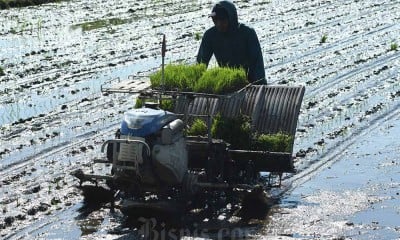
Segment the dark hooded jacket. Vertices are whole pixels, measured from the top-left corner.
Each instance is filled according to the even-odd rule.
[[[247,73],[247,75],[249,82],[253,82],[259,80],[256,84],[266,84],[264,66],[262,54],[258,38],[254,29],[238,22],[238,18],[236,9],[232,2],[224,1],[220,1],[218,4],[224,8],[228,12],[229,27],[229,31],[226,33],[219,32],[215,26],[212,27],[204,33],[197,57],[197,62],[208,64],[213,54],[214,54],[219,65],[219,66],[238,67],[243,67]],[[216,7],[214,5],[213,11]]]

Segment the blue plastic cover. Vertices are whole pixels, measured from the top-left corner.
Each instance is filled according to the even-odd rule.
[[[172,113],[164,110],[153,109],[149,108],[140,108],[136,109],[130,110],[124,113],[124,118],[121,124],[121,134],[124,135],[143,137],[150,135],[157,132],[164,126],[168,123],[176,118]]]

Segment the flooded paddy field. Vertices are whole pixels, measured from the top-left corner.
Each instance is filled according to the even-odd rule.
[[[167,34],[167,62],[185,61],[189,64],[194,62],[200,42],[199,37],[212,23],[208,16],[214,1],[180,1],[164,0],[118,1],[61,1],[60,2],[0,11],[0,91],[0,239],[140,239],[138,231],[122,226],[123,216],[117,211],[113,213],[105,206],[86,212],[76,181],[69,173],[79,168],[90,171],[94,169],[91,159],[101,157],[100,148],[104,140],[112,137],[124,112],[134,106],[134,95],[102,95],[101,85],[117,78],[126,79],[130,76],[145,76],[159,68],[161,61],[160,50],[161,34]],[[248,0],[236,2],[240,21],[256,28],[263,52],[268,84],[293,85],[304,85],[306,89],[295,140],[295,161],[296,173],[284,175],[283,186],[270,193],[279,200],[265,220],[241,226],[219,225],[227,238],[236,231],[254,239],[400,239],[400,147],[398,140],[400,129],[400,52],[396,49],[400,41],[400,1],[383,0],[333,1],[291,0],[287,1]],[[201,236],[194,230],[186,238]]]

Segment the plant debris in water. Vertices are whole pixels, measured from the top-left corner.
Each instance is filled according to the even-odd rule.
[[[5,76],[5,74],[4,70],[0,65],[0,76]]]
[[[398,47],[398,44],[396,43],[392,43],[390,49],[392,51],[397,51]]]
[[[321,37],[320,42],[321,44],[324,43],[328,42],[327,41],[328,36],[325,34]]]
[[[83,32],[84,31],[89,31],[102,28],[121,25],[129,22],[129,20],[117,18],[113,18],[109,19],[103,19],[95,21],[82,23],[72,26],[72,30],[73,29],[81,28]]]

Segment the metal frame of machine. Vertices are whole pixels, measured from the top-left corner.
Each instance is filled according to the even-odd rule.
[[[94,182],[105,180],[112,191],[118,194],[122,200],[121,209],[129,215],[130,210],[142,207],[163,208],[166,199],[186,202],[200,191],[231,191],[239,189],[251,190],[256,186],[270,187],[272,183],[260,178],[260,172],[268,172],[270,176],[276,175],[280,176],[284,172],[294,172],[292,152],[278,152],[256,151],[244,149],[230,149],[228,143],[220,139],[213,139],[209,132],[208,137],[192,136],[184,136],[183,131],[189,118],[194,117],[202,117],[207,119],[209,131],[214,116],[218,113],[226,116],[233,117],[243,113],[250,116],[253,131],[264,133],[272,133],[283,132],[294,136],[301,104],[305,88],[301,87],[250,85],[230,95],[219,95],[172,91],[166,91],[143,86],[140,81],[132,81],[130,90],[124,89],[120,92],[121,86],[101,89],[106,93],[125,93],[138,94],[139,98],[154,98],[158,101],[169,99],[175,99],[175,111],[170,112],[159,109],[157,103],[147,104],[142,108],[129,111],[125,114],[124,120],[114,139],[108,140],[102,145],[102,152],[107,152],[105,159],[95,161],[113,165],[110,173],[106,175],[86,174],[79,170],[73,174],[79,179],[81,184],[86,181]],[[147,127],[151,128],[157,125],[154,131],[147,133],[138,133],[143,124],[134,131],[128,127],[128,132],[123,133],[121,129],[126,127],[126,119],[129,114],[133,114],[136,122],[145,121],[139,115],[152,118]]]
[[[243,114],[251,119],[251,131],[259,133],[274,133],[283,132],[294,137],[301,103],[306,89],[302,86],[249,85],[240,90],[228,95],[221,95],[175,91],[166,91],[163,86],[159,89],[150,88],[148,80],[132,79],[109,86],[102,86],[102,92],[107,94],[118,93],[136,94],[138,98],[154,99],[154,103],[147,103],[141,108],[127,111],[114,139],[105,141],[100,151],[107,153],[104,159],[94,161],[97,163],[104,163],[112,166],[109,174],[87,174],[79,169],[72,174],[80,180],[80,185],[87,181],[94,182],[105,181],[113,194],[113,201],[119,199],[122,211],[128,214],[138,208],[168,208],[165,202],[192,202],[198,193],[213,192],[231,192],[237,190],[248,190],[271,187],[271,182],[261,177],[260,172],[268,172],[270,176],[279,176],[279,186],[282,173],[294,171],[292,152],[279,152],[257,151],[246,149],[232,149],[229,143],[221,139],[212,139],[211,134],[211,124],[216,115],[233,118]],[[183,132],[192,117],[200,117],[206,119],[208,130],[207,137],[187,136]],[[174,101],[174,111],[159,109],[160,103],[167,99]],[[162,47],[162,76],[164,76],[165,36]]]

